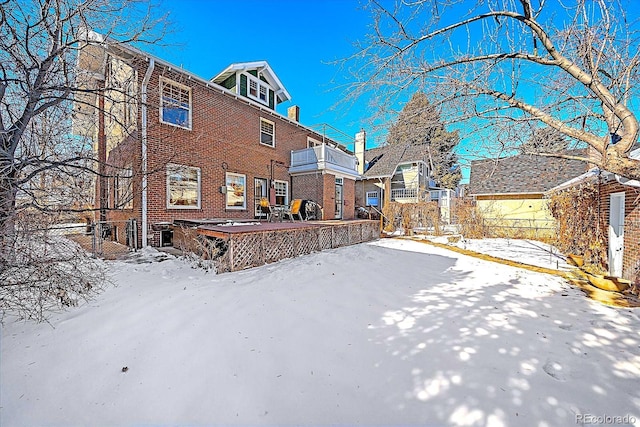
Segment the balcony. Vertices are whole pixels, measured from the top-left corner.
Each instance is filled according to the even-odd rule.
[[[338,149],[325,144],[301,150],[295,150],[291,152],[291,159],[289,173],[291,174],[327,170],[353,176],[354,178],[358,176],[357,167],[357,160],[355,156],[344,152]]]
[[[415,203],[421,201],[437,201],[439,206],[444,207],[449,207],[451,198],[453,197],[453,191],[448,189],[434,190],[430,190],[415,188],[391,188],[391,200],[402,203]]]
[[[420,190],[419,188],[391,188],[391,201],[394,201],[402,203],[415,203],[419,201],[424,201],[426,196],[428,198],[428,192],[424,190]]]

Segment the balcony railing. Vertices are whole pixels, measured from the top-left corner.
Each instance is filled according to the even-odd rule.
[[[424,191],[421,191],[417,188],[398,188],[396,189],[391,189],[391,200],[394,201],[400,199],[409,199],[417,201],[418,199],[419,192],[424,194]]]
[[[391,201],[407,202],[430,201],[437,201],[439,206],[444,207],[449,207],[451,199],[453,196],[452,190],[430,190],[415,188],[396,188],[391,190]]]
[[[290,173],[327,169],[353,174],[357,174],[357,161],[356,157],[340,150],[324,144],[318,146],[300,150],[295,150],[291,152],[291,162]]]

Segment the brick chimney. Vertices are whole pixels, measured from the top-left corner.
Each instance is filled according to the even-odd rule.
[[[355,155],[357,159],[358,163],[357,170],[360,175],[364,174],[365,170],[365,162],[366,140],[366,133],[364,129],[355,135],[355,142],[354,147]]]
[[[299,106],[294,105],[294,106],[289,107],[287,110],[288,118],[296,122],[299,122],[300,109]]]

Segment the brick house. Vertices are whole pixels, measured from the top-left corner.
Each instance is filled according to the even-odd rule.
[[[549,192],[555,192],[590,182],[595,184],[597,189],[597,198],[596,202],[599,224],[593,224],[593,227],[599,227],[605,232],[604,236],[607,253],[608,270],[610,275],[630,280],[636,284],[640,283],[640,203],[640,182],[627,179],[609,172],[593,168],[588,171],[551,189]],[[631,157],[640,160],[640,150],[636,150],[631,153]]]
[[[267,196],[273,204],[288,205],[293,198],[313,200],[323,206],[325,219],[353,219],[357,159],[343,147],[299,122],[299,107],[289,107],[287,116],[277,113],[276,106],[292,98],[266,61],[232,64],[209,81],[135,48],[105,47],[99,38],[83,47],[79,56],[79,68],[93,76],[88,86],[109,88],[76,101],[73,129],[91,138],[101,161],[96,182],[96,203],[98,220],[117,221],[111,237],[124,244],[134,238],[139,244],[166,245],[168,238],[157,231],[179,219],[196,220],[217,218],[234,219],[260,219],[259,200]],[[135,220],[135,234],[122,230],[125,220],[130,228]]]

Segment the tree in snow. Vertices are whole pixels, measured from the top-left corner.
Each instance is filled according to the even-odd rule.
[[[461,179],[461,173],[456,164],[458,158],[453,150],[459,142],[458,132],[448,132],[442,123],[439,112],[429,101],[426,95],[421,92],[416,92],[398,115],[397,119],[389,128],[387,138],[387,144],[409,144],[423,147],[425,156],[428,160],[432,178],[441,186],[447,188],[455,188]]]
[[[575,148],[590,148],[590,155],[570,156],[551,146],[548,150],[534,150],[535,154],[589,160],[601,168],[632,179],[640,179],[640,162],[628,156],[639,137],[638,115],[638,73],[640,69],[640,42],[638,38],[640,9],[634,0],[574,0],[563,2],[551,2],[543,0],[426,0],[402,1],[369,0],[368,7],[373,19],[371,34],[358,46],[358,53],[349,59],[354,61],[355,95],[371,92],[382,101],[376,104],[386,107],[399,99],[408,91],[424,91],[443,115],[445,123],[464,122],[462,138],[476,143],[474,154],[513,152],[535,129],[546,128],[558,131]]]
[[[59,246],[44,238],[42,233],[63,214],[91,209],[95,177],[105,169],[100,167],[90,138],[72,131],[73,104],[90,103],[95,110],[97,95],[122,92],[121,88],[89,85],[96,78],[78,65],[78,52],[101,33],[100,39],[111,46],[123,43],[156,43],[164,32],[164,18],[152,19],[153,11],[146,0],[0,0],[0,309],[4,311],[21,304],[34,306],[34,318],[43,306],[43,300],[60,293],[72,298],[81,291],[71,282],[84,283],[76,274],[62,274],[75,270],[69,264],[69,250],[64,249],[58,254],[64,265],[55,272],[47,266],[55,264],[54,248]],[[24,297],[26,291],[34,293],[32,298]],[[88,283],[83,289],[96,287]],[[27,309],[25,317],[31,317]]]

